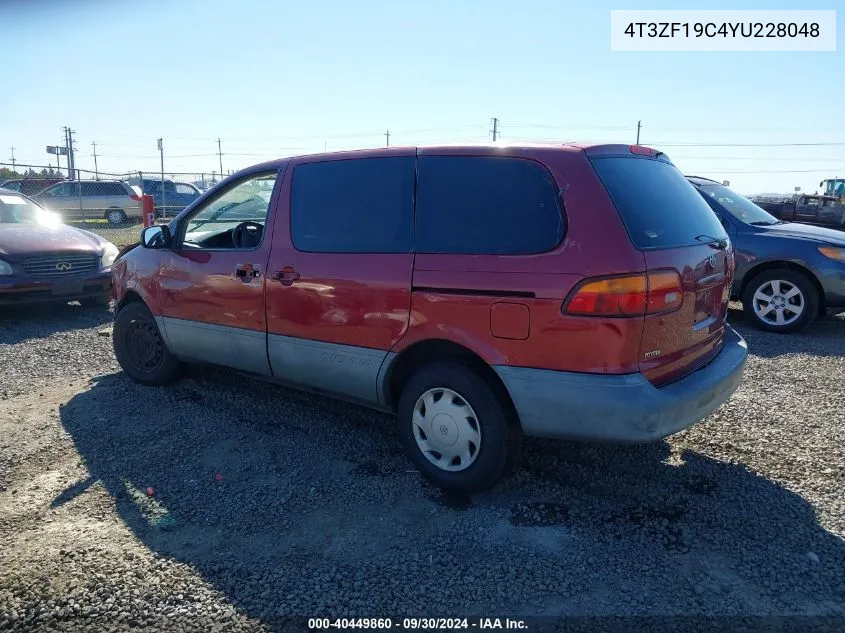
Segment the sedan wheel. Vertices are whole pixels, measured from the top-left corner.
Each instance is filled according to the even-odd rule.
[[[758,288],[753,297],[755,313],[760,320],[776,326],[783,326],[788,325],[799,319],[805,308],[805,299],[799,288],[787,281],[776,279],[766,282]]]
[[[746,288],[743,297],[743,310],[760,328],[775,332],[784,333],[799,330],[811,322],[818,311],[819,297],[815,286],[809,278],[797,271],[784,269],[767,271],[752,279]]]

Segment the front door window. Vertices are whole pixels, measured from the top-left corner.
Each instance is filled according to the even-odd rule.
[[[274,183],[277,176],[276,171],[251,177],[236,184],[200,208],[187,219],[183,242],[184,248],[192,248],[222,250],[245,250],[257,248],[262,242]]]

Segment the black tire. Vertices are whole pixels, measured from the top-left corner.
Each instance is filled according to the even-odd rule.
[[[112,207],[105,212],[104,217],[109,224],[117,226],[127,223],[128,219],[124,210],[116,207]]]
[[[483,491],[491,487],[510,470],[519,450],[520,431],[510,407],[500,398],[483,377],[468,366],[455,362],[436,362],[422,367],[413,374],[404,387],[398,404],[397,421],[399,435],[411,460],[425,478],[436,486],[447,490],[469,494]],[[480,444],[469,467],[458,471],[447,471],[432,463],[417,444],[413,420],[413,413],[419,399],[431,389],[448,389],[456,393],[475,412],[475,423],[480,429]]]
[[[788,333],[797,331],[807,326],[815,318],[819,311],[819,295],[814,283],[805,275],[797,271],[786,269],[774,269],[763,272],[752,279],[745,288],[742,299],[743,310],[747,318],[757,327],[767,331],[779,333]],[[798,318],[782,325],[758,315],[756,307],[766,305],[754,299],[759,289],[765,294],[769,294],[767,290],[773,287],[769,285],[774,281],[783,281],[797,288],[803,301],[803,310]],[[787,308],[786,315],[791,314]],[[794,298],[786,301],[796,301]]]
[[[137,382],[147,385],[165,385],[174,382],[180,374],[181,364],[169,351],[148,308],[142,302],[132,302],[120,309],[116,315],[113,330],[113,344],[115,355],[123,371]]]

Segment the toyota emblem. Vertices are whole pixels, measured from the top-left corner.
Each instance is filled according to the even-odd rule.
[[[67,262],[61,262],[56,264],[56,268],[60,271],[65,272],[71,269],[72,268],[72,264]]]

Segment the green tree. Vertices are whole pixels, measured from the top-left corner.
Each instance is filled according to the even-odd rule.
[[[0,168],[0,181],[23,178],[22,174],[7,168],[3,167],[4,168]]]

